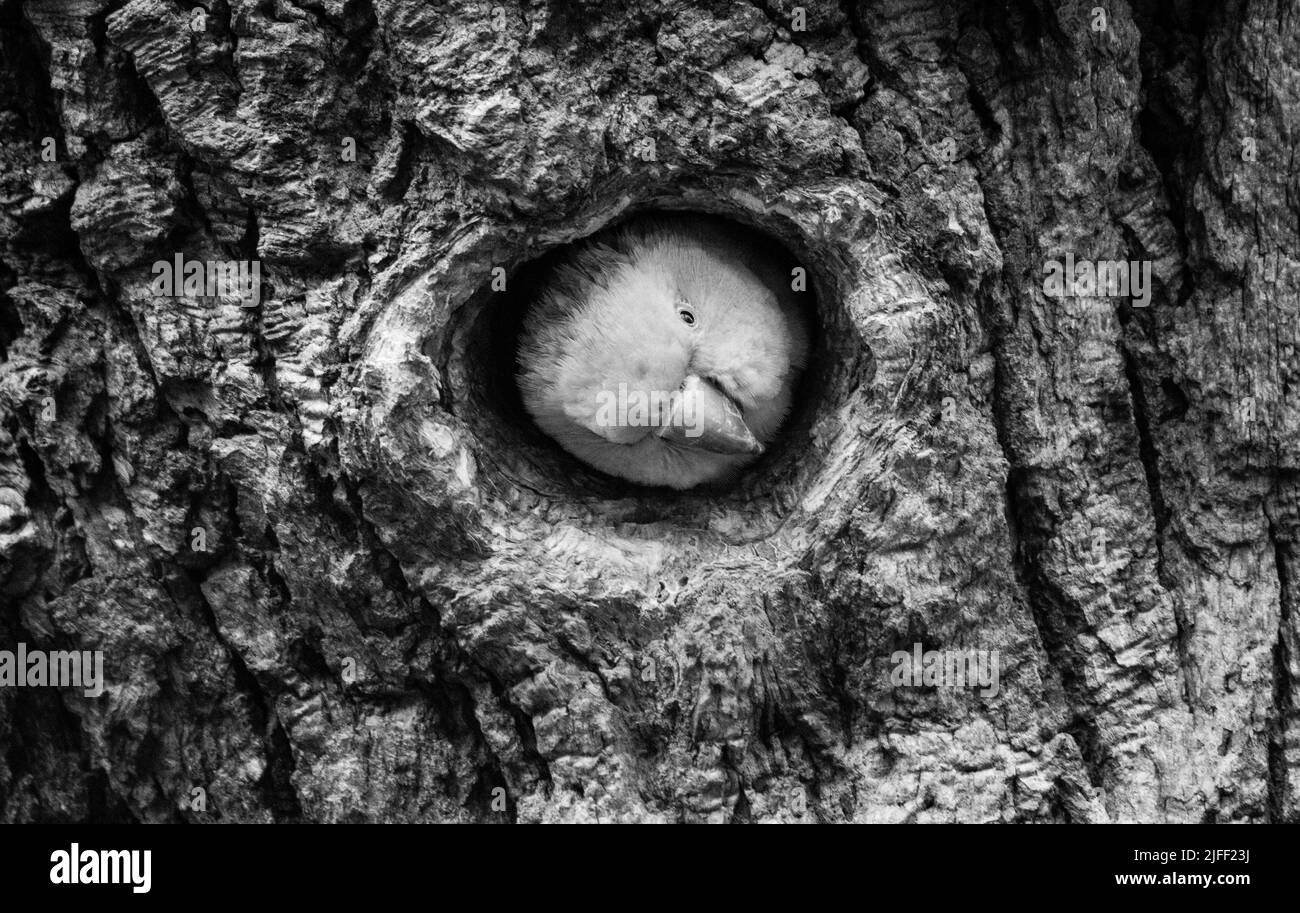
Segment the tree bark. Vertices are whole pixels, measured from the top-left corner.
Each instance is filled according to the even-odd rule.
[[[0,648],[104,651],[106,690],[0,687],[0,821],[1298,821],[1297,611],[1300,390],[1300,11],[1292,1],[807,0],[488,3],[405,0],[195,0],[3,0],[0,32]],[[731,491],[679,493],[636,489],[585,470],[529,425],[511,383],[513,335],[540,259],[618,219],[653,207],[713,212],[767,233],[807,271],[818,322],[818,349],[786,440]],[[1044,270],[1063,257],[1150,264],[1151,301],[1047,295]],[[258,263],[258,300],[158,295],[156,264],[175,259]],[[912,651],[978,650],[1000,662],[996,689],[899,683]]]

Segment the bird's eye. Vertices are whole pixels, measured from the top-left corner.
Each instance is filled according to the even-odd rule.
[[[694,314],[689,308],[679,307],[677,312],[681,320],[688,326],[694,326],[696,319]]]

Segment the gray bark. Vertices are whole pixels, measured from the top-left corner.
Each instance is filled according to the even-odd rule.
[[[894,0],[504,4],[407,0],[210,0],[197,30],[190,5],[153,0],[3,0],[0,20],[0,646],[104,651],[106,692],[0,687],[0,821],[1297,821],[1296,734],[1300,267],[1300,19],[1295,2]],[[768,232],[808,269],[817,302],[820,346],[788,439],[734,491],[682,495],[638,490],[584,471],[528,426],[510,392],[511,326],[534,259],[635,211],[656,206],[715,212]],[[1068,251],[1076,257],[1152,262],[1152,303],[1081,311],[1043,293],[1044,262]],[[156,297],[152,264],[175,257],[259,261],[263,284],[259,306]],[[922,647],[998,651],[999,691],[896,685],[893,655]]]

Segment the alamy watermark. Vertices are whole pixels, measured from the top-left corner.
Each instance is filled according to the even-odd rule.
[[[106,850],[80,849],[79,844],[73,842],[68,850],[57,850],[50,855],[51,862],[50,881],[54,884],[130,884],[134,893],[148,893],[151,888],[151,850]]]
[[[966,649],[931,650],[925,651],[920,643],[915,643],[911,651],[899,650],[890,655],[893,667],[890,678],[891,686],[898,687],[981,688],[980,695],[986,697],[996,696],[999,690],[999,654],[997,650]]]
[[[1068,252],[1063,260],[1049,259],[1044,262],[1043,293],[1050,298],[1130,297],[1134,307],[1147,307],[1152,299],[1151,261],[1100,260],[1076,259],[1073,252]]]
[[[597,410],[595,421],[601,427],[682,427],[687,437],[700,437],[704,431],[704,407],[697,392],[691,388],[670,391],[629,389],[627,383],[619,383],[617,391],[605,389],[597,393]]]
[[[60,651],[28,650],[25,643],[19,643],[16,650],[0,650],[0,687],[41,687],[82,688],[86,697],[97,697],[103,693],[103,651]]]
[[[187,260],[182,253],[176,253],[172,261],[156,260],[151,269],[154,278],[150,289],[156,297],[238,299],[241,307],[254,308],[260,303],[260,260]]]

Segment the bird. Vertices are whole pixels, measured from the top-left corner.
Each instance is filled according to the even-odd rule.
[[[636,218],[575,245],[539,282],[524,317],[517,348],[516,380],[524,407],[537,426],[569,453],[603,473],[641,485],[682,489],[729,484],[779,437],[809,357],[810,331],[804,304],[771,248],[754,233],[721,219],[700,214],[657,214]]]

